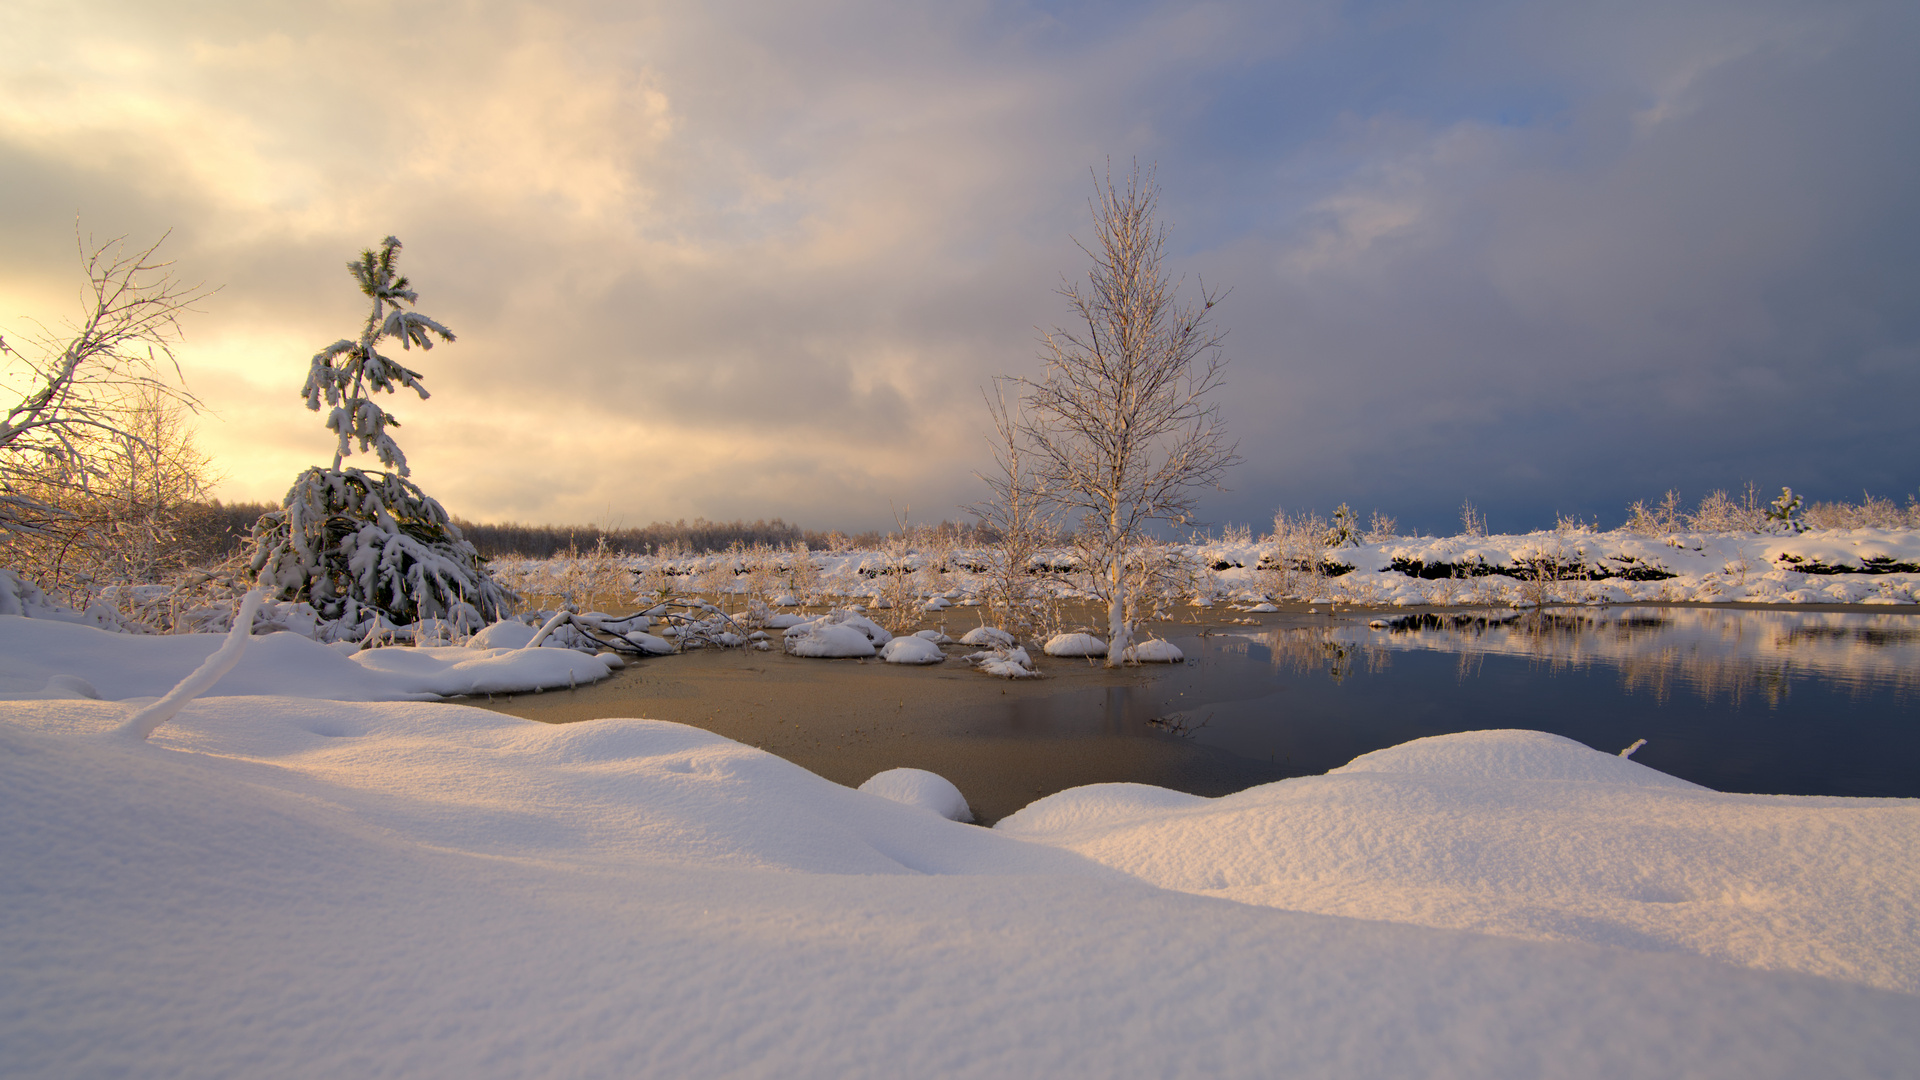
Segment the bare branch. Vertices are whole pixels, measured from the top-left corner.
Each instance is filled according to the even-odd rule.
[[[1202,489],[1217,487],[1226,470],[1239,460],[1210,395],[1224,383],[1223,334],[1210,326],[1211,312],[1225,294],[1200,286],[1198,302],[1182,302],[1163,264],[1167,231],[1156,219],[1158,189],[1136,165],[1118,188],[1110,172],[1090,204],[1097,232],[1092,245],[1077,243],[1093,262],[1085,282],[1065,281],[1058,291],[1075,313],[1074,329],[1057,329],[1043,338],[1045,370],[1039,379],[1022,380],[1024,413],[1016,428],[1032,459],[1036,485],[1056,506],[1081,518],[1077,543],[1107,594],[1111,617],[1110,664],[1123,655],[1130,629],[1124,617],[1128,559],[1150,521],[1187,522],[1193,517]]]
[[[97,245],[75,234],[87,281],[82,318],[57,332],[41,326],[33,338],[35,356],[22,353],[0,339],[0,369],[13,403],[0,420],[0,532],[35,532],[66,513],[43,497],[48,487],[85,489],[103,473],[93,454],[102,443],[142,442],[132,419],[153,408],[157,397],[193,410],[200,403],[186,388],[173,349],[180,336],[179,318],[211,291],[175,280],[169,263],[156,255],[165,235],[149,247],[129,252],[123,236]]]

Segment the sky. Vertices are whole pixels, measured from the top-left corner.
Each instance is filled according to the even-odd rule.
[[[1630,500],[1787,484],[1816,499],[1920,492],[1914,420],[1920,380],[1920,7],[1895,0],[1377,3],[699,2],[136,3],[12,0],[0,54],[0,333],[77,315],[80,235],[164,243],[181,279],[219,287],[186,321],[179,355],[226,500],[278,500],[301,468],[331,461],[331,437],[298,394],[313,352],[357,331],[366,303],[343,268],[361,249],[396,234],[422,311],[453,328],[459,341],[410,358],[434,396],[392,402],[416,481],[462,518],[569,524],[776,517],[821,530],[956,518],[984,493],[987,380],[1039,372],[1040,335],[1070,318],[1058,286],[1085,271],[1095,171],[1153,168],[1175,277],[1231,291],[1217,313],[1230,367],[1219,405],[1244,461],[1201,504],[1207,523],[1266,522],[1276,510],[1383,509],[1407,529],[1452,532],[1468,499],[1497,531],[1551,526],[1559,513],[1618,524]]]

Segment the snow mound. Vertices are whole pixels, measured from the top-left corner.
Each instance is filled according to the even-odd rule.
[[[953,644],[953,639],[940,631],[928,629],[916,632],[913,636],[926,640],[938,645]]]
[[[790,594],[784,594],[775,598],[771,602],[772,606],[779,607],[800,607],[803,603],[800,598]]]
[[[941,663],[946,658],[937,644],[917,636],[907,636],[892,639],[879,650],[880,658],[888,663],[912,665],[925,665]]]
[[[1256,613],[1272,613],[1280,611],[1279,607],[1269,602],[1264,602],[1245,609],[1248,611]]]
[[[1543,732],[1520,730],[1487,730],[1424,738],[1360,756],[1344,766],[1329,771],[1328,775],[1354,775],[1366,773],[1441,776],[1453,779],[1593,782],[1686,789],[1696,791],[1709,790],[1614,754],[1600,753],[1572,739]]]
[[[786,613],[769,615],[761,621],[765,628],[784,630],[800,624],[809,621],[805,616]]]
[[[842,623],[815,622],[790,629],[785,636],[786,651],[794,656],[817,658],[856,658],[874,656],[876,651],[872,641],[856,627]]]
[[[861,785],[858,790],[883,797],[899,803],[920,808],[955,822],[973,822],[974,816],[960,790],[943,777],[930,771],[908,768],[895,768],[877,774]]]
[[[953,606],[951,601],[944,597],[936,596],[926,601],[922,609],[928,612],[938,612],[943,611]]]
[[[484,627],[467,641],[466,647],[472,649],[517,649],[526,646],[538,632],[538,628],[517,620],[503,620]]]
[[[1107,655],[1108,649],[1107,643],[1101,639],[1092,635],[1083,633],[1065,633],[1056,635],[1045,644],[1043,651],[1048,655],[1058,657],[1103,657]]]
[[[1141,663],[1183,663],[1184,656],[1181,650],[1169,642],[1162,639],[1155,638],[1130,645],[1123,653],[1123,659],[1130,662]]]
[[[1161,887],[1278,908],[1544,940],[1689,952],[1750,968],[1794,971],[1920,994],[1920,931],[1904,909],[1872,898],[1910,895],[1920,884],[1920,800],[1790,797],[1717,793],[1558,736],[1529,731],[1482,731],[1423,739],[1366,755],[1325,775],[1284,780],[1212,800],[1152,791],[1135,785],[1093,785],[1043,798],[996,824],[997,831],[1064,847]]]
[[[641,631],[632,631],[621,636],[648,655],[669,655],[675,650],[673,644],[662,637]]]
[[[961,644],[977,647],[997,647],[1010,648],[1016,645],[1016,640],[1010,633],[995,627],[981,626],[967,632],[960,640]]]

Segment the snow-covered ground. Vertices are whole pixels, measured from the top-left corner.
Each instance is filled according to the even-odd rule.
[[[154,639],[69,627],[92,636],[5,672],[24,696],[83,683],[108,699],[0,700],[0,1073],[8,1076],[1410,1076],[1908,1076],[1920,1052],[1920,801],[1721,795],[1551,735],[1488,731],[1419,741],[1363,757],[1346,768],[1209,800],[1137,785],[1095,785],[1045,798],[987,831],[922,806],[836,785],[768,754],[686,726],[624,718],[550,727],[447,703],[326,700],[323,683],[340,677],[346,697],[398,696],[417,687],[328,651],[252,642],[239,670],[143,743],[112,730],[164,685]],[[0,615],[0,654],[7,662],[50,623]],[[304,696],[257,696],[283,682]]]
[[[1650,536],[1629,532],[1557,532],[1441,538],[1407,538],[1318,549],[1318,561],[1332,570],[1330,576],[1295,575],[1283,583],[1260,571],[1280,558],[1272,542],[1253,541],[1177,544],[1170,550],[1190,571],[1190,590],[1199,597],[1253,602],[1269,597],[1387,606],[1531,603],[1543,594],[1533,580],[1547,566],[1546,600],[1572,603],[1689,602],[1914,604],[1920,588],[1920,531],[1860,528],[1778,535],[1690,533]],[[686,557],[620,556],[614,585],[623,587],[650,574],[679,588],[714,594],[745,587],[754,555],[718,554]],[[814,597],[878,599],[900,558],[873,551],[823,552],[810,552]],[[920,572],[922,592],[962,603],[975,602],[984,593],[986,554],[962,548],[941,556],[918,551],[903,558],[907,568]],[[501,559],[495,564],[523,591],[554,596],[582,578],[579,561]],[[790,579],[792,554],[773,552],[769,577]],[[1067,568],[1073,557],[1064,549],[1040,556],[1048,567]],[[944,572],[927,574],[931,565],[946,565]],[[1311,552],[1295,560],[1313,563]]]

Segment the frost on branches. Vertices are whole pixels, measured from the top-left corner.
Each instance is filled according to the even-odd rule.
[[[314,467],[299,476],[281,510],[264,515],[256,527],[256,550],[251,562],[258,581],[273,588],[275,599],[306,601],[324,617],[356,626],[375,613],[400,626],[427,619],[444,619],[465,633],[505,616],[516,597],[495,582],[471,543],[464,539],[441,505],[409,480],[394,474]]]
[[[441,505],[411,482],[404,454],[386,430],[400,423],[371,397],[406,387],[427,398],[418,373],[389,359],[375,348],[384,338],[398,341],[403,350],[432,348],[434,335],[451,342],[455,335],[438,322],[404,306],[417,302],[417,294],[395,268],[400,241],[392,237],[347,266],[373,305],[358,340],[341,339],[314,356],[303,394],[309,409],[329,408],[326,425],[338,437],[333,467],[309,469],[298,478],[279,510],[263,516],[256,526],[252,568],[259,582],[272,588],[275,599],[306,602],[327,619],[358,625],[376,616],[396,625],[441,618],[461,629],[475,629],[506,614],[517,597],[496,583],[472,544],[463,538]],[[391,473],[342,467],[345,456],[371,450]]]

